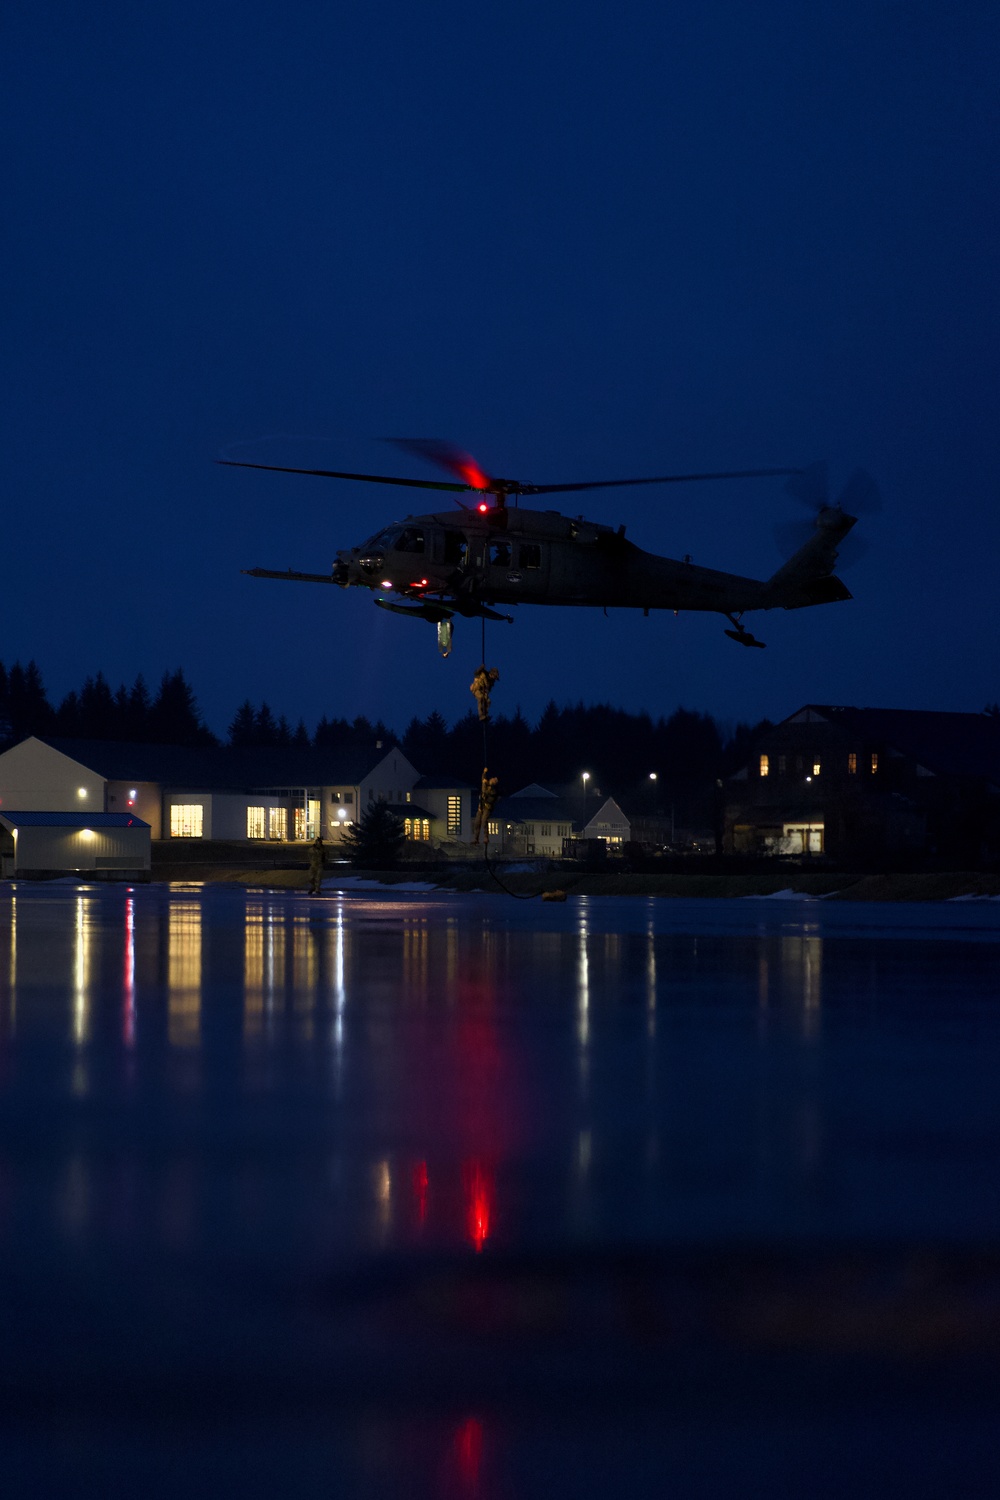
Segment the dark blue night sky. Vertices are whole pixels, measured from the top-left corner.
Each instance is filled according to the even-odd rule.
[[[741,651],[716,617],[521,609],[515,625],[489,627],[487,655],[504,673],[493,706],[537,717],[547,701],[606,701],[660,715],[681,704],[729,719],[783,716],[805,701],[977,710],[1000,696],[997,225],[1000,11],[986,0],[788,0],[495,5],[263,3],[68,4],[68,0],[8,0],[2,24],[4,323],[2,661],[37,659],[53,701],[100,668],[114,684],[182,665],[217,733],[246,696],[292,718],[365,713],[398,727],[436,707],[451,721],[467,710],[480,626],[459,621],[453,657],[438,658],[432,627],[381,614],[366,594],[248,580],[242,566],[327,570],[334,554],[415,505],[408,492],[214,467],[219,455],[418,474],[422,467],[376,441],[388,435],[450,437],[490,469],[536,482],[829,460],[836,483],[861,464],[879,480],[886,508],[864,526],[872,547],[846,576],[854,603],[747,619],[769,650]],[[762,577],[780,563],[773,525],[801,515],[778,479],[588,496],[585,510],[652,550]]]

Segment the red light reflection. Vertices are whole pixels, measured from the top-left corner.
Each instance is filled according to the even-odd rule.
[[[463,1164],[463,1181],[467,1203],[466,1223],[468,1236],[478,1254],[482,1251],[490,1233],[492,1211],[495,1194],[495,1180],[493,1172],[487,1169],[477,1160]]]

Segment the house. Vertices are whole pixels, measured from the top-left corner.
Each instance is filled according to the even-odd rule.
[[[499,802],[494,810],[495,817],[490,824],[490,837],[499,839],[499,850],[506,854],[553,858],[563,858],[563,841],[572,835],[574,828],[574,809],[568,799],[543,786],[533,783]]]
[[[639,844],[646,848],[661,848],[672,840],[671,818],[630,810],[627,814],[616,797],[608,797],[581,831],[580,837],[588,840],[601,839],[607,844],[609,853],[622,853],[626,844]]]
[[[767,852],[795,855],[825,855],[842,862],[923,855],[970,864],[1000,857],[1000,717],[991,714],[960,713],[806,705],[761,735],[753,756],[725,785],[725,846],[728,853]]]

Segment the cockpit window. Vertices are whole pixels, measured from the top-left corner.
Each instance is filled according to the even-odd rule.
[[[393,543],[397,533],[395,529],[387,529],[382,532],[372,539],[366,546],[365,550],[369,552],[389,550]]]
[[[496,566],[507,567],[511,566],[511,543],[506,540],[499,540],[491,543],[490,552],[490,560],[492,565]]]
[[[423,530],[415,527],[408,527],[398,534],[395,541],[395,549],[402,552],[415,553],[423,553],[425,549],[425,543]]]

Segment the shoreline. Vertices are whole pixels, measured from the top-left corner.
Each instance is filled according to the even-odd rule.
[[[773,897],[781,896],[870,902],[891,901],[925,902],[962,899],[1000,899],[1000,872],[852,873],[804,873],[785,869],[772,874],[664,874],[637,872],[507,871],[501,868],[497,873],[504,886],[519,897],[560,890],[571,896],[653,896],[667,899]],[[152,870],[151,883],[203,883],[306,892],[309,874],[303,869],[271,869],[223,864],[184,864],[164,864]],[[487,868],[464,865],[453,872],[391,871],[354,871],[341,877],[348,882],[362,880],[387,888],[418,883],[430,889],[460,893],[491,892],[501,897],[506,893]],[[323,883],[327,890],[336,888],[337,875],[326,872]]]

